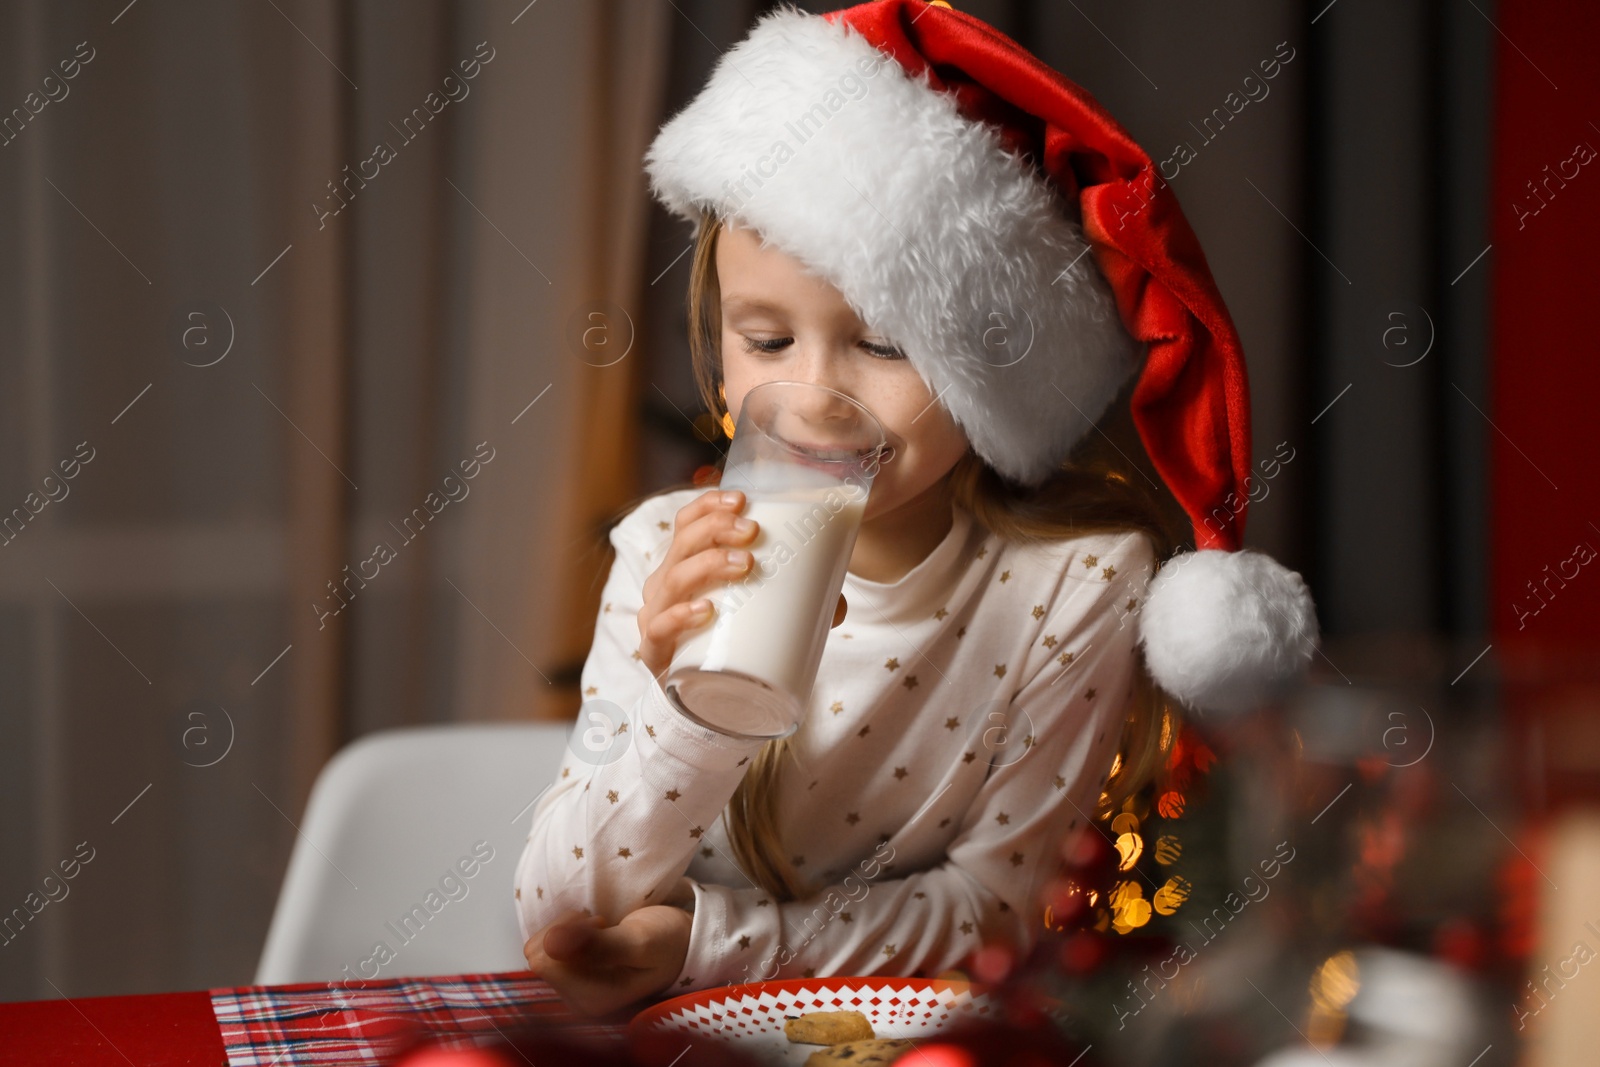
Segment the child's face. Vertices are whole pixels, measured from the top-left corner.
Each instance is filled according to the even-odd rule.
[[[716,265],[721,297],[723,375],[728,409],[736,420],[747,391],[769,380],[786,379],[820,384],[852,397],[877,415],[895,454],[877,470],[865,517],[885,514],[917,497],[945,476],[967,449],[967,438],[909,362],[886,338],[865,325],[834,286],[807,270],[801,262],[774,247],[762,248],[756,231],[725,224],[717,242]]]

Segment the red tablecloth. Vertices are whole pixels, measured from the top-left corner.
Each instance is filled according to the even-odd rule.
[[[166,1067],[217,1067],[227,1062],[221,1034],[212,1012],[210,993],[199,991],[156,995],[88,998],[0,1004],[0,1064],[33,1065],[70,1064],[85,1067],[127,1067],[128,1063]]]
[[[423,1032],[494,1037],[520,1022],[535,1021],[574,1038],[621,1045],[625,1028],[574,1018],[548,984],[522,972],[500,975],[474,975],[348,983],[236,988],[165,994],[0,1004],[0,1064],[162,1067],[230,1067],[380,1062],[402,1043]]]

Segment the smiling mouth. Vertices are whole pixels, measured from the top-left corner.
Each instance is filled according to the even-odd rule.
[[[861,449],[842,446],[836,443],[821,443],[797,442],[790,445],[791,449],[807,458],[837,462],[860,458],[868,453]]]
[[[820,445],[795,443],[790,446],[793,462],[798,466],[841,474],[850,469],[885,464],[895,453],[893,445],[886,444],[879,452],[839,447],[835,445]]]

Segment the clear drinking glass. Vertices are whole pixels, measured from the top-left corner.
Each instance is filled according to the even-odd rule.
[[[760,524],[750,549],[755,561],[743,579],[723,584],[706,594],[715,607],[711,620],[682,638],[662,683],[669,698],[691,718],[721,732],[742,737],[781,738],[798,730],[810,694],[886,437],[878,419],[864,406],[841,392],[809,383],[776,379],[749,390],[741,405],[720,486],[745,492],[747,504],[742,513]]]

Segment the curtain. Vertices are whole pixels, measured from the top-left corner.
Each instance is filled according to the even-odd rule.
[[[0,998],[76,996],[235,984],[250,979],[314,775],[339,745],[375,729],[421,722],[570,716],[592,619],[596,529],[630,493],[641,344],[618,363],[588,350],[569,328],[593,307],[637,308],[645,202],[638,160],[659,113],[665,51],[663,6],[645,1],[436,4],[286,0],[60,5],[31,0],[0,8],[0,190],[0,530],[0,910],[23,907],[59,862],[92,853],[61,898],[3,935]]]

